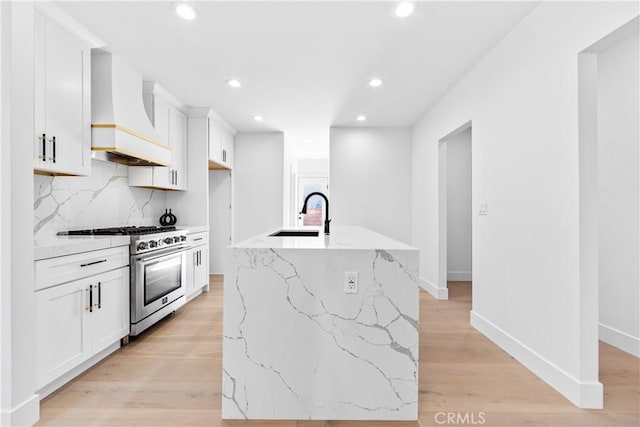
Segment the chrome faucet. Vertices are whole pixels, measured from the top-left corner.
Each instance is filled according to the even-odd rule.
[[[320,196],[324,199],[325,203],[325,211],[324,232],[325,236],[330,234],[330,225],[331,219],[329,219],[329,202],[327,197],[323,193],[319,192],[313,192],[306,196],[304,201],[302,209],[300,214],[307,214],[307,204],[310,198],[316,195]]]

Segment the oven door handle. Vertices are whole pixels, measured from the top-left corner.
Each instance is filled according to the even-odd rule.
[[[148,261],[154,261],[159,259],[176,255],[185,252],[187,248],[183,247],[179,248],[181,249],[178,249],[153,256],[148,256],[149,254],[140,255],[135,258],[137,262],[145,263]]]

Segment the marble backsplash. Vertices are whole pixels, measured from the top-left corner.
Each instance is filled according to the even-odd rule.
[[[58,231],[75,229],[130,225],[157,225],[159,216],[164,212],[166,201],[165,192],[128,186],[128,167],[123,165],[92,160],[92,171],[89,177],[57,177],[34,175],[34,239],[46,239],[55,236]]]

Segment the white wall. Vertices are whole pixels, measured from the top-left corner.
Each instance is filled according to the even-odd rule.
[[[640,274],[638,260],[640,256],[639,245],[640,220],[639,179],[639,144],[640,136],[638,122],[640,115],[639,107],[640,77],[639,57],[640,45],[638,33],[617,43],[598,55],[598,159],[599,209],[599,254],[600,336],[602,340],[640,357]]]
[[[411,212],[411,130],[407,128],[332,128],[330,132],[330,216],[333,220],[332,225],[359,225],[404,242],[410,242]]]
[[[488,216],[473,216],[473,270],[474,278],[472,324],[577,405],[585,407],[601,407],[602,387],[598,381],[597,350],[597,322],[581,324],[582,313],[597,311],[597,299],[583,298],[588,304],[580,306],[584,291],[579,280],[578,81],[577,54],[637,15],[637,5],[632,3],[542,2],[504,37],[481,61],[429,110],[415,126],[413,142],[413,193],[412,230],[413,244],[420,248],[422,284],[437,283],[439,275],[438,206],[438,140],[466,122],[473,121],[473,202],[488,201]]]
[[[233,194],[233,235],[234,241],[240,241],[250,237],[282,226],[283,222],[284,143],[284,134],[279,132],[268,133],[238,133],[235,138],[234,145]]]
[[[471,223],[472,219],[471,210],[471,172],[472,168],[471,159],[471,127],[459,133],[446,140],[447,174],[447,271],[448,280],[455,281],[470,281],[472,269],[471,244]]]
[[[297,175],[302,176],[328,176],[329,170],[329,158],[297,158],[296,161],[296,171]]]

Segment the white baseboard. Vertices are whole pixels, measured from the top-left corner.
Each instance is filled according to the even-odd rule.
[[[472,272],[470,271],[448,271],[447,276],[448,281],[471,281],[472,279]]]
[[[599,323],[599,339],[608,344],[613,346],[634,356],[640,358],[640,339],[624,332],[601,323]]]
[[[603,409],[603,385],[599,382],[581,382],[543,357],[474,311],[471,311],[471,325],[512,356],[527,368],[577,406],[581,408],[598,409]]]
[[[448,288],[441,288],[424,278],[420,276],[419,282],[420,286],[434,297],[440,300],[448,300]]]
[[[0,416],[0,426],[23,427],[29,427],[34,425],[39,420],[40,398],[39,394],[35,394],[11,410],[3,410]]]
[[[43,399],[91,367],[117,350],[122,346],[119,340],[87,360],[69,371],[50,383],[38,390],[39,398]]]

